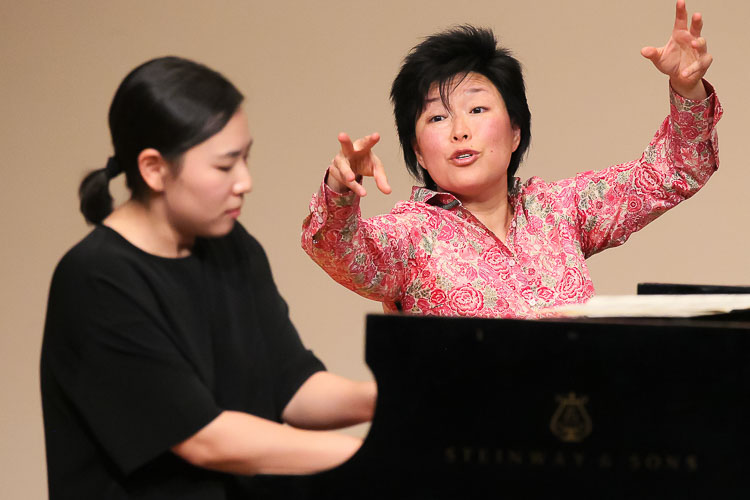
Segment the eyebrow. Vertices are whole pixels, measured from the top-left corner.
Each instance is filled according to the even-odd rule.
[[[223,153],[218,155],[218,158],[238,158],[246,153],[250,149],[253,144],[253,139],[248,144],[244,149],[240,150],[234,150]]]
[[[466,94],[471,94],[483,92],[487,92],[487,89],[483,87],[470,87],[463,92]],[[431,98],[425,98],[425,105],[428,105],[434,102],[441,100],[440,96],[438,95]]]

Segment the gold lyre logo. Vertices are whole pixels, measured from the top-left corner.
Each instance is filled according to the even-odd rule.
[[[550,429],[552,433],[558,437],[561,441],[569,443],[577,443],[589,436],[592,431],[592,424],[591,419],[584,405],[589,401],[587,396],[577,397],[573,391],[565,395],[557,395],[555,398],[559,404],[550,421]]]

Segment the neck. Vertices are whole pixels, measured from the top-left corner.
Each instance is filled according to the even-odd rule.
[[[158,200],[150,200],[145,203],[131,199],[116,209],[102,223],[115,230],[132,244],[144,251],[161,257],[174,258],[185,257],[191,254],[195,238],[191,236],[187,237],[179,232],[169,221],[164,210]]]
[[[464,207],[468,210],[488,229],[499,239],[504,243],[507,235],[512,217],[512,211],[508,198],[507,187],[498,192],[486,197],[478,197],[474,198],[457,196]]]

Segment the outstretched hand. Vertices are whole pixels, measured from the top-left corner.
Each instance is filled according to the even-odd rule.
[[[341,132],[338,137],[341,149],[329,166],[327,184],[333,190],[341,193],[351,190],[359,196],[366,196],[366,191],[361,182],[363,176],[369,176],[373,177],[379,190],[386,194],[390,194],[391,188],[388,183],[382,163],[372,150],[374,146],[380,139],[379,134],[374,133],[352,142],[348,134]]]
[[[641,50],[641,54],[652,61],[656,68],[663,73],[669,76],[671,85],[676,92],[686,98],[696,100],[704,99],[707,94],[701,81],[712,62],[712,57],[707,51],[706,41],[701,35],[703,21],[700,13],[694,13],[688,29],[688,15],[684,0],[678,0],[676,6],[676,13],[674,27],[670,38],[664,47],[645,47]]]

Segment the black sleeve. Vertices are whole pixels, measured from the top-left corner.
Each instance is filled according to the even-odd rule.
[[[268,349],[273,373],[275,402],[280,414],[300,387],[310,376],[319,371],[325,370],[323,363],[309,350],[305,348],[296,329],[290,320],[288,307],[275,285],[267,257],[260,243],[240,227],[240,234],[245,246],[252,255],[251,259],[256,290],[255,296],[257,301],[260,322]]]
[[[43,361],[75,413],[108,456],[127,474],[194,434],[221,413],[211,393],[170,334],[168,326],[160,315],[158,299],[133,270],[115,259],[105,267],[87,261],[87,256],[66,256],[57,268],[51,286],[43,351]]]

